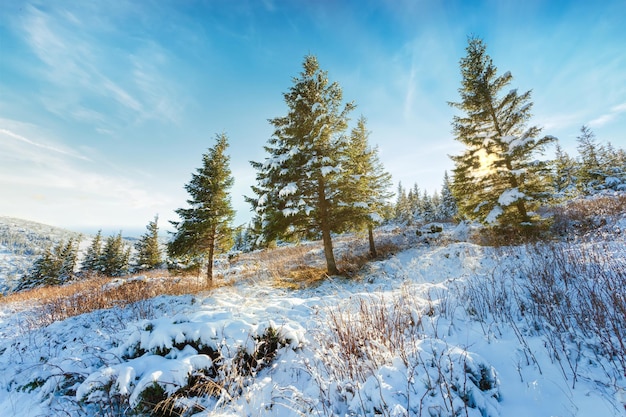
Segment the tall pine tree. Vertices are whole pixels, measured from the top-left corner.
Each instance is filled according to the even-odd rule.
[[[344,132],[347,128],[348,114],[354,107],[353,103],[342,104],[342,90],[336,82],[330,83],[326,72],[321,69],[315,56],[307,55],[303,63],[303,70],[298,77],[293,79],[293,85],[283,97],[288,108],[287,115],[269,120],[275,130],[264,149],[270,155],[262,162],[250,162],[257,171],[257,185],[252,187],[257,197],[247,199],[260,217],[264,236],[267,241],[283,238],[322,238],[328,273],[332,275],[339,273],[334,257],[331,233],[346,230],[351,222],[345,208],[349,199],[340,183],[345,179],[342,169],[342,157],[347,145]]]
[[[388,190],[391,186],[391,176],[384,168],[378,157],[378,149],[370,147],[368,142],[370,134],[366,127],[366,120],[362,115],[357,122],[357,126],[352,130],[347,148],[343,171],[345,177],[344,192],[350,199],[347,203],[350,210],[353,226],[357,229],[365,228],[368,232],[368,237],[371,257],[376,257],[377,253],[374,240],[373,231],[374,226],[382,223],[384,212],[387,205],[387,201],[393,194]]]
[[[518,227],[530,225],[539,221],[534,211],[540,203],[549,197],[548,166],[546,162],[537,160],[536,154],[542,152],[547,144],[555,140],[551,135],[537,139],[542,129],[526,125],[531,116],[530,90],[520,95],[516,89],[504,90],[513,79],[509,71],[499,76],[488,54],[484,42],[478,38],[470,38],[466,49],[467,54],[460,62],[462,84],[459,90],[461,101],[449,104],[462,111],[465,115],[454,117],[453,126],[456,139],[467,148],[461,155],[451,156],[455,164],[452,191],[457,201],[459,212],[468,218],[493,225]]]
[[[184,187],[191,197],[187,202],[190,208],[182,208],[175,211],[182,221],[170,223],[177,229],[168,245],[168,254],[175,258],[179,257],[197,259],[201,259],[207,263],[206,275],[207,285],[212,284],[213,274],[213,261],[215,254],[224,253],[232,247],[232,223],[235,213],[231,205],[230,190],[234,182],[229,165],[230,158],[226,153],[228,146],[228,138],[224,132],[216,136],[216,143],[202,158],[203,164],[192,176],[191,181]]]

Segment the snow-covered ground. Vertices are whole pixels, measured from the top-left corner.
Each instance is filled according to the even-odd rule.
[[[239,264],[223,273],[236,283],[200,295],[162,296],[124,308],[97,311],[39,327],[40,311],[36,305],[0,304],[0,416],[41,416],[132,415],[131,408],[178,392],[181,398],[168,404],[204,416],[480,416],[484,417],[561,416],[625,416],[626,377],[611,371],[609,362],[593,350],[594,340],[571,343],[578,347],[575,362],[556,357],[545,334],[532,326],[522,312],[511,310],[511,322],[501,322],[488,307],[477,302],[482,287],[487,302],[505,293],[500,288],[516,286],[522,278],[528,255],[524,248],[495,249],[453,239],[419,243],[382,261],[369,263],[357,278],[330,278],[318,286],[294,291],[272,286],[271,278],[236,281]],[[606,245],[615,259],[626,259],[626,233],[616,233]],[[580,242],[567,248],[590,248],[599,242]],[[202,388],[188,386],[190,374],[195,382]],[[513,306],[513,300],[503,300],[501,306]],[[574,362],[576,379],[568,364]]]

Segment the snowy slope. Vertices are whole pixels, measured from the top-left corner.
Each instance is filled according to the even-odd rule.
[[[471,303],[478,287],[496,294],[500,285],[512,285],[528,254],[522,248],[494,249],[457,241],[447,245],[419,244],[390,258],[369,264],[360,277],[350,280],[332,277],[316,288],[293,291],[271,287],[269,279],[247,280],[245,284],[220,288],[206,294],[156,298],[128,308],[97,311],[38,328],[38,309],[35,305],[0,305],[0,416],[103,415],[128,415],[131,408],[163,393],[173,394],[183,387],[192,404],[182,399],[175,406],[191,407],[202,416],[416,416],[625,416],[624,376],[607,374],[607,361],[581,348],[577,360],[577,381],[546,347],[546,336],[530,328],[522,317],[514,318],[515,327],[499,323],[492,314]],[[265,364],[256,363],[251,372],[241,371],[242,358],[251,358],[272,340],[276,349]],[[210,377],[221,383],[199,394],[186,386],[190,373],[199,379]],[[607,245],[615,258],[626,258],[624,235]]]
[[[37,256],[43,251],[46,246],[54,244],[61,240],[66,240],[72,237],[79,237],[78,233],[55,227],[27,220],[0,216],[0,293],[5,293],[7,289],[11,288],[12,284],[28,272]]]

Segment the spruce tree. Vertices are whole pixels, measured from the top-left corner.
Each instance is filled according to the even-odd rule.
[[[450,221],[457,215],[457,210],[456,201],[452,193],[451,188],[451,182],[448,174],[445,170],[444,177],[441,192],[440,202],[438,208],[437,214],[437,218],[442,221]]]
[[[467,54],[460,62],[462,84],[459,90],[461,101],[448,104],[462,111],[463,115],[454,117],[453,126],[455,138],[467,148],[461,155],[451,156],[455,164],[452,191],[457,201],[459,212],[465,217],[488,224],[518,228],[538,223],[540,219],[533,213],[539,204],[549,198],[548,166],[546,162],[537,160],[537,154],[542,153],[546,145],[555,140],[551,135],[536,139],[542,130],[536,126],[525,126],[531,116],[530,90],[519,95],[516,89],[504,90],[511,82],[512,76],[510,72],[499,75],[488,54],[484,42],[478,38],[470,38],[466,49]]]
[[[108,236],[105,242],[100,259],[100,266],[104,275],[113,277],[125,275],[128,271],[129,267],[130,249],[124,242],[121,230],[117,235]]]
[[[81,274],[88,274],[101,273],[102,271],[101,256],[102,258],[102,239],[101,230],[99,230],[92,240],[90,245],[83,259],[81,266]]]
[[[81,239],[71,238],[67,241],[61,240],[55,245],[46,247],[43,254],[34,262],[33,267],[29,275],[22,279],[15,290],[22,290],[44,285],[59,285],[69,281],[75,276],[75,270],[78,254],[78,247]]]
[[[385,171],[383,166],[378,157],[378,149],[370,147],[368,142],[369,133],[366,127],[366,120],[362,115],[357,122],[357,126],[352,130],[347,148],[343,170],[345,181],[342,185],[344,192],[349,198],[347,203],[354,228],[358,230],[363,228],[367,229],[370,252],[371,257],[376,257],[377,253],[373,235],[373,228],[382,222],[385,209],[387,205],[387,200],[393,195],[389,191],[391,184],[391,175]]]
[[[158,216],[155,216],[154,220],[149,222],[147,226],[147,231],[135,244],[136,255],[135,264],[137,270],[147,270],[159,268],[163,262],[159,243],[158,230]]]
[[[396,221],[403,223],[408,223],[412,218],[412,207],[413,197],[411,191],[411,198],[408,197],[406,191],[401,182],[399,182],[397,188],[395,209],[394,211]]]
[[[557,142],[555,149],[555,158],[553,162],[552,175],[552,184],[556,198],[568,198],[576,195],[577,173],[577,162],[564,151]]]
[[[591,194],[595,190],[603,188],[604,180],[606,176],[605,172],[606,164],[603,157],[605,154],[603,146],[597,142],[594,132],[587,126],[583,125],[580,130],[580,134],[577,138],[578,145],[577,147],[581,160],[577,175],[578,188],[583,192],[587,194]]]
[[[64,283],[74,278],[77,264],[80,239],[71,238],[61,247],[61,251],[59,254],[60,262],[58,274],[58,279],[59,283]]]
[[[334,257],[331,233],[346,230],[350,223],[346,208],[348,199],[341,184],[345,178],[342,172],[342,160],[347,144],[344,132],[347,128],[348,114],[354,107],[353,103],[342,104],[342,90],[336,82],[330,83],[326,72],[321,69],[315,56],[309,55],[304,58],[302,73],[293,80],[293,85],[284,96],[288,111],[286,116],[274,118],[269,121],[275,129],[265,148],[269,156],[262,162],[250,162],[257,171],[257,185],[252,187],[257,197],[247,199],[261,218],[263,233],[266,242],[278,239],[322,238],[328,273],[334,275],[339,273]]]
[[[409,191],[407,196],[409,205],[408,214],[409,219],[417,222],[421,222],[424,216],[423,209],[423,204],[421,196],[421,191],[417,183],[414,183],[413,187]]]
[[[436,207],[431,196],[429,196],[426,190],[425,190],[421,199],[421,203],[420,207],[421,207],[422,218],[424,222],[430,222],[435,220],[436,214]]]
[[[230,191],[234,182],[229,165],[230,158],[226,153],[228,146],[228,138],[224,132],[216,136],[215,145],[202,156],[202,167],[198,168],[185,188],[191,197],[187,202],[190,208],[180,208],[175,211],[182,220],[171,222],[176,230],[171,240],[167,246],[169,256],[176,258],[200,259],[207,263],[206,274],[207,285],[212,284],[213,274],[213,260],[215,255],[226,252],[232,247],[232,223],[235,213],[231,206]]]

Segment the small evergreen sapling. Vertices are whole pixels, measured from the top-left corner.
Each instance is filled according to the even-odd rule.
[[[135,259],[135,268],[138,270],[149,270],[161,267],[163,262],[160,248],[158,232],[158,216],[155,216],[154,220],[149,222],[147,226],[147,232],[136,242],[135,247],[136,252]]]

